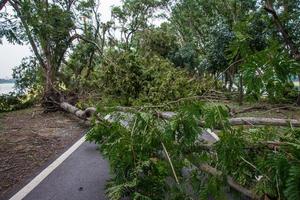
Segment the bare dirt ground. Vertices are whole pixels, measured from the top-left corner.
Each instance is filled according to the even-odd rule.
[[[3,199],[19,186],[26,184],[29,178],[38,173],[43,168],[62,153],[66,148],[70,146],[82,136],[88,128],[83,122],[72,116],[66,113],[61,112],[49,113],[43,113],[42,108],[37,107],[27,109],[8,113],[0,114],[0,199]]]

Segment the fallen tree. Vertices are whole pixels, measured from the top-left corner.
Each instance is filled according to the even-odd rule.
[[[60,103],[60,107],[66,111],[75,115],[79,118],[81,119],[90,120],[92,116],[96,112],[96,108],[92,107],[87,108],[84,110],[82,110],[66,102]],[[227,180],[228,185],[237,191],[244,195],[253,199],[259,199],[259,197],[249,189],[245,188],[236,182],[232,177],[228,176],[227,176],[226,180]],[[221,177],[222,176],[222,172],[211,166],[206,164],[202,164],[197,168],[201,171],[209,174],[213,176]],[[175,115],[175,113],[171,112],[161,112],[163,113],[158,113],[158,116],[162,118],[169,119]],[[131,108],[123,107],[118,107],[115,109],[121,112],[135,112],[136,110]],[[172,168],[173,172],[178,183],[178,181],[175,171],[172,166]],[[169,157],[169,162],[172,163],[170,159]],[[210,147],[212,146],[208,145],[210,149]]]
[[[253,125],[251,126],[260,125],[283,126],[287,126],[300,127],[300,121],[293,119],[270,118],[257,117],[240,117],[236,118],[228,118],[229,123],[231,126],[248,125]],[[60,105],[61,108],[66,111],[73,114],[82,119],[86,119],[91,118],[96,111],[96,107],[89,107],[84,110],[82,110],[66,102],[62,102]],[[169,119],[176,115],[176,113],[174,112],[156,112],[157,116],[164,119]],[[117,106],[115,110],[123,112],[137,112],[138,110],[134,108]],[[199,126],[204,126],[205,122],[201,121]],[[107,109],[111,109],[109,108],[104,108],[104,110]]]
[[[300,127],[300,122],[296,120],[271,118],[239,117],[241,118],[231,118],[227,120],[232,126],[245,125],[249,126],[250,125],[256,126],[263,125],[286,126],[291,126]],[[259,199],[260,197],[252,190],[247,188],[240,184],[229,175],[224,174],[223,172],[212,166],[207,164],[197,164],[197,169],[202,172],[209,174],[215,177],[225,177],[225,181],[229,186],[243,195],[248,197],[252,199]],[[96,114],[96,108],[92,107],[86,108],[84,111],[66,102],[60,104],[61,108],[66,111],[75,115],[80,118],[85,120],[90,121],[92,116]],[[200,148],[201,151],[213,151],[213,155],[216,152],[213,144],[221,139],[217,135],[214,142],[205,137],[202,137],[206,134],[212,135],[205,129],[201,135],[200,140],[196,139],[195,142],[198,144],[197,149],[187,149],[192,152],[184,152],[190,154],[191,153],[198,152]],[[138,114],[144,110],[142,109],[138,109],[135,107],[103,107],[102,110],[113,113],[116,111],[116,113],[122,113],[126,115],[129,113],[134,114]],[[288,145],[291,145],[287,142],[281,141],[262,141],[257,143],[257,145],[263,145],[263,148],[267,147],[267,148],[272,150],[276,148],[277,150],[283,148]],[[153,116],[149,113],[153,117],[155,116],[166,120],[167,121],[172,120],[178,114],[174,112],[152,112]],[[108,114],[102,119],[106,120],[104,121],[99,120],[99,126],[106,121],[110,124],[114,122],[113,114]],[[176,171],[173,166],[171,157],[169,157],[168,162],[171,165],[172,171],[176,180],[177,184],[181,181],[177,178]],[[133,149],[133,156],[136,160],[138,158],[134,155],[137,153],[137,149]],[[252,147],[251,145],[249,146],[245,146],[245,149],[255,149],[256,146]],[[111,127],[109,124],[108,129],[107,129],[102,133],[110,132]],[[98,113],[97,116],[101,119],[101,113]],[[198,150],[199,145],[198,142],[202,142],[199,149]],[[205,125],[202,121],[199,125]],[[165,148],[164,148],[165,152],[169,151]],[[126,129],[131,128],[126,126]],[[109,119],[106,116],[110,116]],[[136,123],[134,122],[134,128]],[[188,119],[193,119],[189,117]],[[119,136],[122,137],[122,134]],[[131,116],[130,114],[127,116]]]

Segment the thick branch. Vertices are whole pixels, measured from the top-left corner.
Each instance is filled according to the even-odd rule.
[[[252,199],[260,199],[260,197],[250,190],[246,188],[245,188],[235,181],[231,176],[227,176],[226,179],[229,186],[239,192],[246,196],[251,198]],[[206,173],[210,174],[214,176],[222,176],[222,172],[211,166],[207,164],[202,164],[198,166],[198,169]]]
[[[79,38],[79,35],[77,34],[73,34],[75,35],[71,36],[67,42],[66,47],[61,54],[59,59],[58,61],[58,65],[59,67],[61,63],[67,50],[70,46],[71,44],[74,40]]]
[[[86,42],[94,45],[102,55],[103,52],[102,51],[102,48],[98,46],[98,44],[97,43],[93,41],[78,34],[76,34],[71,37],[73,37],[78,38]]]
[[[293,57],[297,60],[300,60],[300,53],[294,42],[291,40],[289,35],[287,31],[284,27],[277,14],[273,6],[273,4],[272,0],[266,0],[265,6],[264,8],[266,11],[272,15],[273,19],[274,22],[278,31],[279,32],[280,32],[283,38],[286,45],[290,48],[292,56]]]
[[[80,35],[76,33],[77,34],[72,35],[67,42],[67,47],[63,52],[61,55],[61,57],[59,59],[58,63],[59,65],[62,61],[65,54],[67,50],[71,44],[75,39],[80,39],[84,41],[94,45],[101,54],[103,53],[102,50],[103,49],[99,47],[96,42],[93,41],[83,37],[83,36]]]
[[[289,126],[300,127],[300,121],[293,119],[286,119],[272,118],[268,118],[250,117],[241,117],[239,118],[233,118],[229,119],[230,126],[231,124],[232,126],[239,125],[264,125],[281,126]]]
[[[230,118],[229,120],[229,124],[233,126],[242,125],[263,125],[282,126],[289,126],[300,127],[300,121],[293,119],[288,119],[272,118],[252,117],[240,117],[238,118]],[[176,115],[176,113],[172,112],[157,112],[158,117],[165,119],[169,119]],[[200,124],[200,126],[204,126],[206,122],[202,121],[198,124]]]

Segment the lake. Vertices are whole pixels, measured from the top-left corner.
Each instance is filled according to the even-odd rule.
[[[14,84],[12,83],[0,83],[0,95],[3,94],[8,94],[9,92],[13,92],[14,88]]]

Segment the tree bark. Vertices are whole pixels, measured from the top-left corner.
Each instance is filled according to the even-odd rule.
[[[288,119],[272,118],[252,117],[241,117],[237,118],[229,118],[229,124],[233,126],[244,125],[262,125],[281,126],[289,126],[300,127],[300,121],[293,119]],[[168,120],[175,116],[177,114],[174,112],[157,112],[157,116],[164,119]],[[202,121],[198,124],[201,126],[205,126],[205,122],[203,121]]]
[[[61,104],[60,102],[60,107],[64,110],[75,115],[79,118],[87,120],[96,112],[96,108],[92,107],[87,108],[84,110],[82,110],[66,102],[62,102]]]
[[[230,125],[234,126],[243,125],[255,125],[253,126],[261,125],[282,126],[289,126],[300,127],[300,121],[293,119],[268,118],[256,117],[241,117],[237,118],[231,118],[228,120]],[[84,119],[86,119],[90,117],[96,112],[96,108],[92,107],[90,107],[84,110],[84,111],[77,108],[66,102],[59,103],[61,108],[66,111],[74,114],[78,117]],[[169,120],[177,114],[174,112],[157,112],[156,115],[161,118],[164,119]],[[123,112],[137,112],[137,110],[133,108],[129,107],[122,107],[118,106],[120,107],[116,107],[116,110]],[[200,126],[204,126],[205,122],[201,121],[199,124]]]
[[[272,118],[268,118],[250,117],[241,117],[239,118],[233,118],[229,119],[229,121],[230,125],[234,126],[239,125],[264,125],[281,126],[289,126],[300,127],[300,121],[293,119],[286,119]]]

